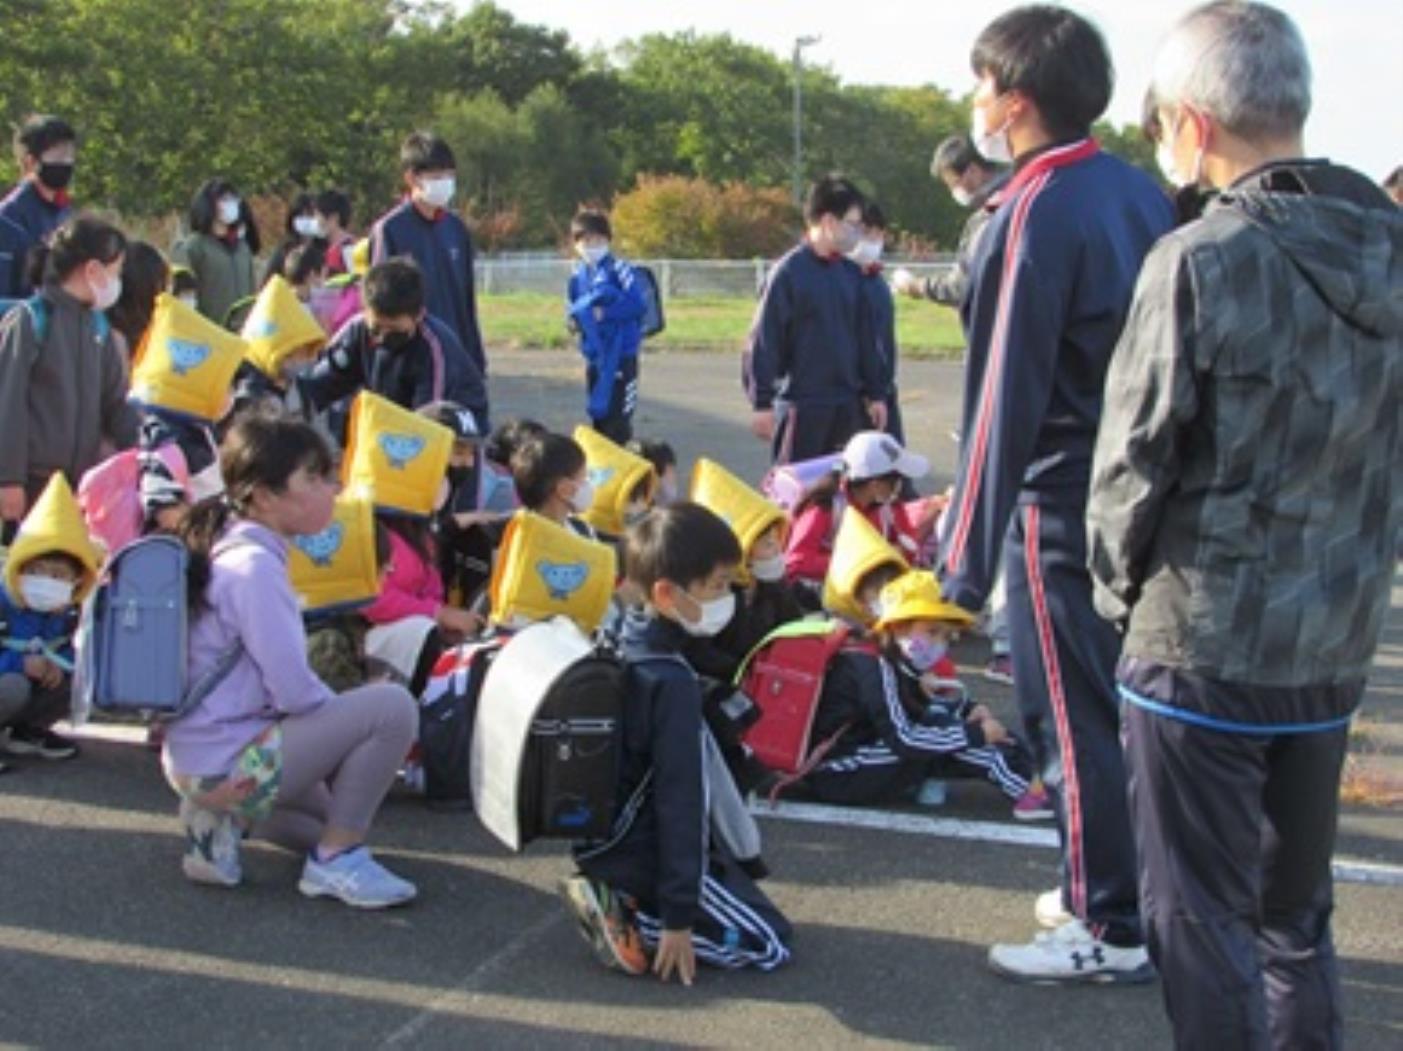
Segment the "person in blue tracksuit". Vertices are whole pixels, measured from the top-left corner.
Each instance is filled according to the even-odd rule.
[[[611,253],[612,230],[607,216],[597,210],[582,210],[571,222],[571,236],[580,259],[567,285],[567,315],[578,334],[581,352],[587,363],[586,390],[588,416],[594,429],[622,446],[632,438],[632,418],[637,407],[641,323],[648,306],[642,284],[631,266]]]
[[[811,186],[805,205],[806,236],[804,242],[785,255],[769,274],[752,326],[743,366],[744,387],[753,411],[752,432],[770,444],[774,464],[802,461],[840,450],[856,432],[886,427],[884,372],[861,306],[861,272],[847,256],[860,241],[863,195],[848,179],[829,175]]]
[[[989,24],[975,43],[971,63],[980,83],[973,100],[976,147],[993,161],[1013,161],[1015,174],[989,205],[995,210],[971,265],[971,285],[961,313],[969,346],[963,409],[960,466],[941,535],[941,585],[949,600],[974,613],[985,606],[1000,558],[1004,560],[1016,697],[1039,771],[1055,800],[1063,848],[1062,887],[1038,901],[1037,918],[1055,932],[1028,945],[991,948],[989,965],[1009,977],[1041,981],[1140,981],[1152,975],[1139,922],[1135,852],[1128,812],[1114,673],[1120,637],[1094,610],[1087,560],[1085,512],[1092,454],[1102,410],[1104,378],[1145,254],[1174,221],[1170,201],[1144,173],[1102,152],[1087,133],[1110,99],[1112,69],[1102,36],[1081,17],[1058,7],[1017,8]]]
[[[898,356],[894,296],[884,274],[882,262],[887,225],[884,213],[876,202],[869,200],[864,203],[862,217],[863,231],[858,245],[849,256],[862,270],[862,295],[873,343],[882,364],[885,390],[884,398],[887,415],[886,431],[900,443],[905,444],[904,429],[901,418],[897,386]],[[907,483],[911,499],[916,493]]]
[[[448,325],[483,377],[488,370],[478,321],[473,267],[474,249],[467,226],[449,207],[456,191],[456,159],[447,142],[430,132],[416,132],[405,138],[400,155],[402,175],[407,192],[406,200],[375,222],[370,235],[372,265],[397,256],[412,256],[424,276],[428,313]]]
[[[76,154],[76,132],[65,120],[52,115],[34,115],[25,120],[15,134],[15,149],[21,167],[22,179],[0,202],[0,298],[25,298],[34,291],[29,272],[30,254],[37,245],[47,242],[52,233],[68,217],[70,204],[68,190],[74,174]]]

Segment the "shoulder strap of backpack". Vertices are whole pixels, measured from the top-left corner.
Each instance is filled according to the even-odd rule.
[[[46,341],[50,312],[49,304],[38,292],[24,301],[25,308],[29,311],[36,340],[41,346]],[[110,332],[110,321],[104,312],[93,310],[92,313],[94,320],[95,335],[98,342],[105,342]]]
[[[783,624],[773,630],[754,646],[741,662],[733,681],[734,685],[741,685],[755,656],[766,647],[779,640],[801,638],[827,637],[825,662],[845,646],[850,634],[850,628],[843,621],[805,618]]]

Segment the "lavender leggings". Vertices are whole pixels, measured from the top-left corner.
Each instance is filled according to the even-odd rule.
[[[311,712],[284,719],[281,724],[283,765],[279,790],[272,814],[253,828],[254,835],[294,851],[305,852],[317,844],[327,824],[362,832],[367,831],[417,733],[418,711],[412,696],[400,685],[371,684],[342,694]]]

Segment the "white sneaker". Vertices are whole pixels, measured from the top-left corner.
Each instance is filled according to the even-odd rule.
[[[1064,908],[1061,887],[1039,894],[1036,900],[1034,913],[1039,926],[1048,929],[1056,929],[1076,918]]]
[[[241,834],[231,815],[204,809],[187,800],[182,799],[179,812],[186,838],[186,850],[182,860],[182,869],[187,878],[196,883],[226,887],[238,886],[242,878],[239,855]]]
[[[989,951],[988,962],[991,969],[1001,975],[1019,981],[1047,984],[1083,982],[1092,983],[1143,983],[1154,979],[1156,973],[1144,947],[1125,948],[1114,946],[1093,937],[1080,921],[1075,919],[1053,930],[1039,933],[1030,944],[1022,945],[994,945]]]
[[[375,860],[368,849],[362,845],[339,854],[328,862],[321,862],[309,853],[297,888],[308,897],[330,896],[356,908],[375,909],[391,907],[411,901],[418,894],[415,885],[391,873]]]

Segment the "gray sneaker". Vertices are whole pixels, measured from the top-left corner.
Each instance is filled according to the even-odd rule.
[[[350,906],[366,909],[388,908],[408,902],[418,894],[415,885],[394,875],[377,862],[366,847],[360,846],[339,854],[328,862],[321,862],[309,854],[297,889],[308,897],[332,896]]]
[[[179,811],[186,838],[186,850],[181,862],[185,876],[193,882],[224,887],[235,887],[241,882],[242,876],[239,854],[241,834],[231,815],[202,808],[188,800],[182,800]]]

